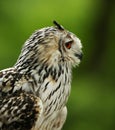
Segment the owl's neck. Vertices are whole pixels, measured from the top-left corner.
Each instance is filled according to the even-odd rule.
[[[17,71],[21,74],[31,76],[34,80],[35,82],[40,84],[44,82],[44,80],[50,76],[52,79],[52,81],[53,79],[56,83],[60,77],[64,77],[64,79],[65,81],[63,82],[67,83],[71,81],[71,67],[72,69],[71,65],[70,65],[67,63],[62,61],[61,63],[60,61],[60,64],[55,63],[51,65],[46,65],[48,64],[42,63],[38,64],[38,61],[34,59],[32,60],[33,59],[29,60],[31,59],[27,60],[24,60],[22,63],[22,60],[19,60],[14,67],[15,67]]]
[[[40,84],[43,83],[44,83],[45,80],[50,77],[50,80],[51,78],[54,82],[58,82],[59,78],[65,77],[64,78],[64,82],[65,82],[64,84],[68,83],[69,81],[70,83],[71,75],[71,68],[68,67],[66,63],[66,65],[62,64],[56,65],[55,64],[52,66],[48,66],[44,64],[41,65],[40,64],[37,68],[36,66],[36,69],[31,70],[31,75],[35,80],[36,82]]]

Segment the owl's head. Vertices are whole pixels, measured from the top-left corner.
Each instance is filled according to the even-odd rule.
[[[33,64],[36,62],[38,62],[40,64],[46,64],[50,66],[54,65],[63,64],[69,64],[70,66],[74,66],[79,64],[82,58],[82,46],[81,42],[78,37],[74,34],[65,29],[60,25],[56,22],[54,21],[55,26],[43,28],[39,30],[38,30],[30,36],[30,38],[26,41],[22,50],[22,52],[18,60],[18,61],[17,65],[20,61],[25,61],[26,64]]]

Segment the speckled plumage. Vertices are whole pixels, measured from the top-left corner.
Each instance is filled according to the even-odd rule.
[[[66,30],[61,26],[54,21],[55,27],[48,27],[38,30],[30,36],[30,37],[25,43],[23,47],[20,55],[16,63],[13,67],[0,71],[0,130],[61,130],[66,119],[67,114],[67,110],[66,105],[70,92],[71,86],[71,75],[72,67],[79,64],[82,57],[82,52],[81,50],[82,46],[80,40],[72,33]]]

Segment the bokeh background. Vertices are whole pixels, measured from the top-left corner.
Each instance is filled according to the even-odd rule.
[[[56,20],[60,23],[66,28],[76,34],[81,40],[83,44],[83,48],[84,56],[82,62],[78,68],[73,70],[73,74],[72,91],[67,105],[68,107],[68,117],[65,125],[64,126],[63,130],[115,130],[115,1],[113,0],[56,0],[58,1],[52,0],[0,0],[0,70],[12,66],[16,62],[22,46],[26,39],[37,29],[41,28],[45,26],[52,26],[52,21]]]

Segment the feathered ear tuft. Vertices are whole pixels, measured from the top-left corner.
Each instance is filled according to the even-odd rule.
[[[60,30],[64,30],[64,27],[58,23],[54,20],[53,22],[56,27]]]

